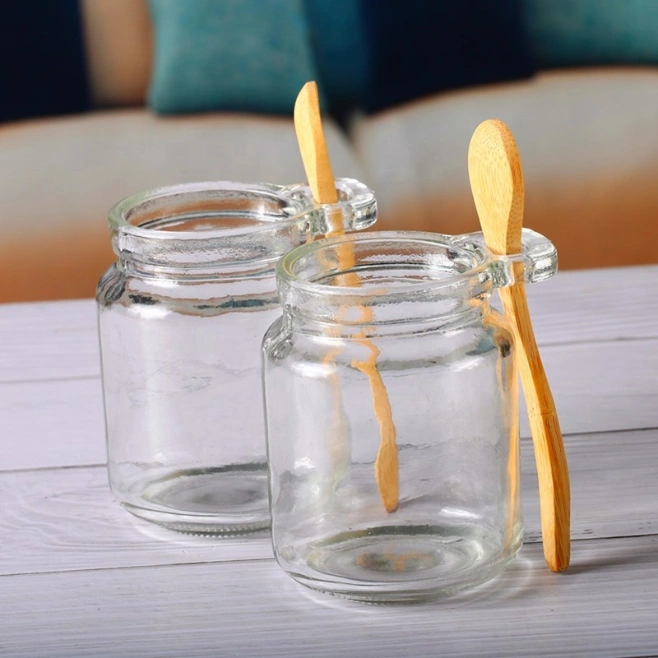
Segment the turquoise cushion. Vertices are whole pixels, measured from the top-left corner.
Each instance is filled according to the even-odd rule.
[[[525,20],[528,40],[535,56],[537,67],[544,68],[567,66],[612,64],[649,64],[658,63],[658,0],[525,0]]]
[[[148,97],[149,106],[158,113],[176,113],[218,110],[292,114],[296,96],[305,82],[317,78],[304,13],[303,0],[175,0],[149,0],[155,38],[154,65]]]

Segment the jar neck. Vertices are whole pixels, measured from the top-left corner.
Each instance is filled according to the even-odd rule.
[[[397,321],[381,321],[374,316],[369,320],[367,308],[359,307],[359,312],[363,313],[364,321],[346,321],[347,313],[343,315],[340,311],[333,317],[320,318],[316,315],[306,315],[291,307],[284,308],[284,319],[291,329],[306,333],[338,338],[371,339],[384,336],[419,335],[438,331],[442,332],[458,330],[483,321],[491,310],[489,301],[482,300],[467,306],[462,306],[450,313],[440,312],[427,301],[427,314],[401,318]]]
[[[209,184],[184,185],[150,191],[124,200],[111,209],[109,217],[114,248],[121,268],[132,273],[163,278],[206,278],[219,275],[227,276],[272,270],[280,257],[308,239],[309,223],[306,217],[307,204],[284,195],[281,187],[227,183]]]
[[[150,277],[179,279],[204,279],[220,276],[228,278],[250,276],[274,275],[276,263],[285,254],[308,240],[308,234],[304,229],[303,222],[280,226],[269,222],[265,225],[259,225],[255,231],[238,231],[215,229],[211,233],[200,232],[197,236],[180,239],[175,234],[171,237],[136,236],[127,231],[117,231],[113,236],[114,249],[118,256],[119,266],[127,272]],[[224,222],[224,218],[205,215],[204,220],[215,224]]]
[[[318,241],[296,249],[282,259],[277,268],[279,297],[289,321],[305,326],[308,330],[347,334],[372,335],[410,330],[414,326],[420,331],[466,324],[478,320],[489,311],[489,303],[493,286],[486,262],[475,254],[455,246],[442,235],[411,232],[383,232],[347,236]]]
[[[111,209],[109,217],[114,249],[122,269],[143,275],[167,278],[198,278],[258,275],[272,271],[277,261],[285,254],[338,224],[349,230],[368,228],[376,219],[376,204],[371,191],[357,181],[349,179],[338,179],[339,201],[335,204],[319,206],[313,202],[311,191],[307,186],[298,185],[286,187],[271,184],[222,181],[215,183],[196,183],[156,189],[135,195],[120,202]]]

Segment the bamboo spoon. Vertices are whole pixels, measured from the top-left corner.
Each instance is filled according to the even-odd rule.
[[[315,203],[322,204],[337,204],[338,198],[321,122],[317,85],[312,81],[304,85],[296,100],[294,110],[294,124],[305,170]],[[375,476],[381,498],[387,512],[395,512],[399,503],[399,475],[398,452],[391,408],[386,389],[376,364],[379,351],[364,334],[359,337],[361,343],[369,349],[369,358],[364,361],[353,361],[351,365],[368,377],[373,397],[374,411],[380,430],[380,444],[375,463]],[[347,243],[339,247],[339,262],[343,271],[349,272],[354,266],[355,262],[352,246]],[[343,233],[342,217],[336,216],[328,235],[339,235]],[[370,311],[362,308],[362,319],[366,325],[372,316]],[[358,286],[358,278],[354,275],[345,275],[350,285]],[[327,357],[333,359],[334,354]]]
[[[523,283],[519,283],[499,290],[506,316],[511,320],[515,333],[520,374],[528,411],[538,474],[543,545],[546,562],[553,571],[563,571],[570,565],[570,490],[568,468],[556,409],[534,336]],[[524,207],[524,184],[521,163],[513,135],[503,121],[487,120],[478,126],[471,139],[468,155],[468,167],[471,189],[487,246],[493,254],[517,254],[522,251],[521,236]]]
[[[332,169],[322,127],[317,86],[314,80],[306,83],[297,96],[294,108],[294,125],[304,167],[315,202],[321,204],[335,204],[338,200]],[[338,231],[342,232],[342,228],[335,227]]]

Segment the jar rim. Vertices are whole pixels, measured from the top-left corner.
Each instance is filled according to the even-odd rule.
[[[234,236],[242,236],[271,230],[275,224],[279,229],[284,229],[298,222],[309,210],[308,200],[289,194],[291,188],[271,183],[228,181],[203,181],[158,187],[136,193],[126,197],[112,206],[108,214],[109,223],[112,230],[132,237],[160,241],[197,241],[201,238],[209,240]],[[223,193],[253,193],[271,197],[281,203],[282,211],[280,216],[274,216],[268,221],[264,215],[259,216],[254,213],[254,219],[263,219],[249,226],[212,228],[201,231],[187,230],[171,231],[141,226],[146,221],[150,221],[148,216],[139,223],[131,223],[131,214],[148,213],[150,208],[168,199],[174,200],[178,197],[203,193]]]
[[[359,234],[347,234],[319,240],[297,247],[282,258],[277,265],[277,276],[282,286],[311,296],[319,295],[337,297],[365,298],[399,296],[405,296],[448,288],[453,288],[474,278],[488,277],[490,258],[488,253],[471,243],[464,242],[463,237],[437,233],[416,231],[373,231]],[[341,285],[320,280],[305,279],[299,276],[300,265],[308,258],[318,258],[319,252],[344,246],[348,249],[367,244],[373,246],[377,244],[398,244],[424,246],[432,249],[441,248],[449,251],[455,264],[455,273],[449,273],[428,263],[426,272],[442,273],[436,278],[428,278],[421,281],[398,283],[392,290],[379,291],[371,286]],[[333,272],[333,277],[348,274],[351,270]],[[360,268],[358,264],[351,269],[352,273]],[[458,268],[460,263],[464,268],[459,272]],[[381,265],[387,264],[382,260]]]

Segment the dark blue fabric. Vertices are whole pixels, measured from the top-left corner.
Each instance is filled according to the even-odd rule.
[[[330,110],[334,115],[341,115],[355,108],[360,102],[366,77],[366,51],[364,47],[359,0],[305,0],[305,11],[315,63]]]
[[[526,78],[534,73],[532,57],[525,41],[522,0],[360,0],[364,45],[367,55],[367,71],[363,93],[363,104],[367,112],[375,112],[417,98],[442,91],[476,85]]]
[[[82,27],[78,0],[10,0],[2,3],[0,14],[0,121],[76,112],[89,109],[89,96],[82,37]]]

